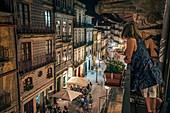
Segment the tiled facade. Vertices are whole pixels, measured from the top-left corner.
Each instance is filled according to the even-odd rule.
[[[74,13],[73,4],[73,0],[57,0],[55,6],[54,5],[55,21],[56,32],[55,37],[55,56],[56,60],[55,65],[55,91],[59,91],[62,89],[67,87],[67,85],[66,83],[70,76],[71,78],[73,74],[72,61],[73,63],[72,53],[73,55],[73,48],[72,44],[73,36],[73,21]]]
[[[53,19],[52,0],[47,1],[43,0],[35,1],[34,0],[30,1],[21,1],[17,1],[16,11],[19,15],[16,19],[17,23],[18,53],[19,74],[20,76],[20,90],[21,112],[32,113],[38,112],[39,111],[43,113],[45,109],[44,105],[49,103],[49,101],[51,101],[49,97],[49,92],[54,90],[54,36]]]
[[[0,112],[5,113],[16,112],[19,110],[18,97],[18,90],[17,71],[16,52],[15,41],[16,43],[15,30],[16,26],[14,24],[13,17],[15,17],[11,14],[13,14],[13,10],[11,10],[14,6],[10,0],[6,0],[5,2],[1,1],[0,4],[1,4],[0,11]]]
[[[84,77],[84,69],[85,53],[86,42],[85,39],[85,14],[86,10],[85,8],[85,4],[82,3],[77,0],[75,0],[74,3],[74,8],[76,16],[75,15],[74,22],[74,40],[73,44],[74,52],[74,76],[83,77]]]

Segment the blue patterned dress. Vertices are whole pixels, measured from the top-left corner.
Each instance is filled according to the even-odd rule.
[[[137,50],[133,52],[131,64],[131,90],[134,90],[139,91],[143,89],[148,88],[157,84],[161,84],[163,82],[162,75],[161,71],[159,70],[158,66],[156,66],[154,62],[151,58],[146,48],[144,43],[138,38],[136,39],[137,45]]]

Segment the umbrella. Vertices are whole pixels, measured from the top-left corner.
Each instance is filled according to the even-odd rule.
[[[82,95],[82,93],[70,90],[66,89],[64,89],[52,95],[52,97],[54,97],[67,100],[70,101],[71,101],[80,95]]]
[[[71,77],[67,82],[67,84],[73,84],[81,86],[87,86],[87,84],[91,81],[87,78],[81,77]]]

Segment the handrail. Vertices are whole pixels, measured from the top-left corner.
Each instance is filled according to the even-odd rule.
[[[127,70],[125,72],[125,77],[126,75],[125,82],[125,87],[124,85],[125,89],[125,90],[123,98],[122,112],[123,113],[130,113],[130,73],[131,75],[130,66],[128,63],[127,68]]]

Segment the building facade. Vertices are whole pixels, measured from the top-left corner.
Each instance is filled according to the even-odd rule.
[[[86,19],[85,25],[86,37],[85,35],[86,40],[86,44],[85,57],[84,70],[84,74],[87,75],[90,71],[91,69],[92,71],[93,63],[93,53],[92,55],[93,47],[93,33],[94,27],[92,23],[92,16],[88,15],[87,14],[85,19]]]
[[[13,20],[14,16],[14,5],[12,1],[8,0],[1,0],[0,3],[1,4],[0,11],[0,112],[3,113],[11,113],[19,111],[19,107],[18,92],[18,87],[17,66],[16,48],[15,44],[16,46],[15,28],[16,28],[15,24]]]
[[[72,65],[73,61],[73,47],[72,43],[73,37],[73,19],[74,15],[73,0],[56,0],[56,2],[54,2],[55,28],[56,28],[55,33],[56,31],[55,38],[55,56],[56,60],[55,65],[55,89],[56,91],[60,91],[62,89],[67,87],[67,85],[66,83],[69,78],[72,77],[73,73],[73,69]]]
[[[34,113],[38,112],[43,113],[45,112],[45,106],[46,104],[50,104],[52,101],[50,97],[50,92],[54,90],[54,42],[53,13],[52,0],[47,0],[49,1],[43,0],[36,1],[30,0],[31,1],[21,0],[23,1],[18,0],[16,4],[16,12],[18,15],[16,19],[17,23],[17,32],[18,44],[17,42],[18,48],[18,54],[17,52],[18,58],[19,69],[20,81],[20,99],[21,109],[20,109],[22,113]]]
[[[85,14],[86,10],[85,8],[85,4],[84,4],[77,0],[75,0],[74,3],[74,8],[76,16],[75,15],[74,22],[74,39],[73,43],[74,53],[74,58],[73,56],[74,62],[74,76],[83,77],[84,77],[84,70],[85,54],[86,41],[85,38]]]

